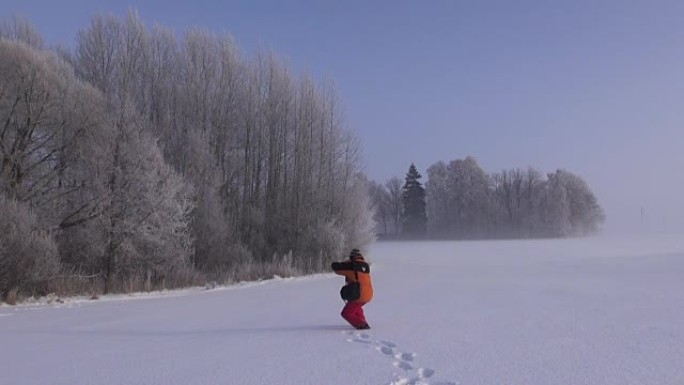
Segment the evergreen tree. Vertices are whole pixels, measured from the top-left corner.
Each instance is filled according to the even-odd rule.
[[[406,175],[402,196],[403,209],[402,218],[403,222],[402,231],[403,235],[409,237],[420,237],[425,235],[427,222],[426,209],[426,195],[425,190],[419,180],[422,177],[412,162]]]

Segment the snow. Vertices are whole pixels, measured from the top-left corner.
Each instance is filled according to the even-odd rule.
[[[375,244],[367,254],[371,263],[376,298],[364,308],[372,330],[360,332],[350,329],[339,316],[343,304],[337,294],[343,278],[330,274],[293,279],[277,279],[210,290],[194,289],[152,295],[104,297],[98,301],[72,300],[60,305],[0,306],[0,384],[372,384],[547,385],[551,384],[644,385],[684,384],[684,236],[662,236],[643,238],[599,238],[550,241],[449,242],[396,242]]]

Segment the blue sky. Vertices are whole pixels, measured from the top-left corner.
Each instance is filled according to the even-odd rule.
[[[546,173],[561,167],[585,177],[608,213],[608,229],[625,229],[637,224],[643,206],[650,220],[660,229],[684,228],[684,155],[680,155],[684,144],[684,1],[376,1],[170,1],[0,0],[0,17],[19,15],[31,21],[49,42],[71,45],[78,30],[87,26],[91,15],[102,11],[123,15],[130,6],[136,8],[147,23],[157,22],[179,31],[194,25],[232,34],[247,56],[260,45],[273,50],[289,61],[296,72],[308,71],[318,78],[331,77],[338,86],[348,125],[357,131],[364,147],[366,171],[371,178],[382,182],[393,176],[403,177],[410,163],[415,162],[422,174],[432,163],[473,155],[488,173],[505,168],[533,166]]]

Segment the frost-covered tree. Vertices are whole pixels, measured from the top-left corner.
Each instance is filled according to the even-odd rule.
[[[570,214],[570,209],[567,191],[561,177],[556,178],[556,174],[547,174],[548,178],[543,187],[543,193],[541,202],[542,208],[542,218],[541,235],[547,237],[566,237],[571,235],[571,225],[569,220]]]
[[[377,224],[376,229],[380,236],[385,236],[389,233],[390,219],[391,221],[390,212],[390,196],[384,185],[370,180],[369,185],[371,204],[374,214],[373,218]]]
[[[452,226],[450,216],[452,200],[450,194],[449,185],[449,178],[447,165],[444,162],[440,161],[427,168],[427,180],[425,184],[426,196],[426,208],[428,220],[428,231],[431,237],[436,238],[448,238],[452,237],[451,230]]]
[[[163,160],[156,143],[145,130],[131,106],[113,107],[99,91],[75,77],[73,68],[53,52],[36,50],[23,43],[0,39],[0,118],[4,123],[0,132],[0,188],[3,195],[31,208],[38,219],[39,228],[50,232],[58,242],[60,258],[68,270],[86,270],[104,278],[107,290],[114,272],[123,272],[124,278],[153,271],[159,277],[184,264],[192,248],[192,242],[186,229],[189,222],[189,208],[193,206],[188,187]]]
[[[512,233],[521,228],[524,213],[523,202],[524,175],[522,170],[518,169],[512,170],[504,170],[491,176],[494,183],[494,197],[496,202],[500,205],[499,210],[504,214],[501,219],[503,223],[504,231]]]
[[[480,238],[490,230],[491,215],[488,177],[473,157],[468,156],[463,160],[454,160],[448,164],[448,184],[452,211],[451,224],[457,236],[467,238]]]
[[[73,52],[61,45],[57,52],[45,50],[34,29],[15,20],[0,27],[0,161],[0,192],[11,201],[27,205],[57,245],[64,277],[88,277],[105,291],[122,290],[163,285],[181,276],[192,277],[196,271],[211,279],[256,278],[275,273],[272,267],[294,274],[324,269],[328,260],[339,258],[348,246],[361,248],[374,239],[367,181],[361,176],[361,147],[357,135],[346,127],[340,102],[332,81],[319,85],[308,75],[296,76],[279,56],[261,49],[252,58],[243,57],[231,37],[193,28],[179,34],[158,25],[148,29],[135,10],[123,17],[97,15],[78,34]],[[393,200],[391,207],[393,229],[399,228]]]
[[[438,162],[428,168],[428,180],[426,184],[429,236],[440,238],[500,238],[562,237],[594,234],[604,219],[603,213],[588,185],[578,176],[562,170],[548,175],[546,180],[534,168],[505,170],[488,176],[471,156],[462,160],[454,160],[447,164]]]
[[[429,226],[431,236],[438,237],[461,238],[478,238],[483,237],[491,231],[492,223],[492,213],[488,177],[471,156],[463,160],[453,160],[447,165],[440,161],[428,169],[429,179],[427,183]]]
[[[497,235],[504,237],[528,237],[539,236],[544,232],[545,225],[542,224],[542,199],[545,194],[545,182],[539,172],[532,168],[525,170],[519,169],[505,170],[492,174],[492,192],[496,221]]]
[[[146,130],[157,138],[167,162],[193,186],[197,202],[192,214],[192,237],[195,241],[195,252],[191,259],[193,266],[212,273],[234,269],[246,259],[254,259],[256,263],[268,263],[276,255],[292,255],[290,261],[296,264],[324,254],[330,258],[336,247],[320,247],[320,238],[317,228],[321,226],[340,233],[341,238],[350,239],[347,210],[352,205],[363,206],[363,200],[349,203],[354,177],[360,170],[358,140],[344,125],[337,96],[331,82],[319,87],[308,75],[297,78],[277,55],[261,50],[251,60],[242,57],[230,36],[217,36],[202,29],[189,29],[178,40],[173,32],[157,25],[149,32],[135,12],[130,12],[124,20],[100,16],[94,18],[90,26],[79,33],[77,52],[77,72],[104,92],[112,104],[119,107],[132,102]]]
[[[390,178],[385,184],[386,189],[389,194],[389,211],[391,223],[391,234],[398,236],[401,231],[401,221],[403,209],[403,203],[402,198],[403,188],[402,180],[398,177],[395,176]]]
[[[105,292],[111,290],[120,274],[131,276],[142,273],[149,274],[153,271],[160,276],[174,269],[184,266],[193,250],[189,229],[190,219],[189,214],[193,207],[191,191],[181,178],[166,164],[160,151],[148,133],[142,130],[132,112],[123,111],[123,116],[118,120],[104,149],[108,166],[105,180],[103,210],[95,222],[95,228],[101,232],[103,243],[99,266],[104,278]]]
[[[80,119],[71,114],[70,108],[83,111],[81,107],[72,105],[72,91],[80,86],[70,75],[68,67],[52,54],[34,50],[23,43],[0,39],[0,113],[0,191],[13,200],[35,202],[49,200],[60,183],[59,177],[65,166],[64,156],[87,127],[87,119]]]
[[[595,197],[584,180],[580,177],[564,170],[557,170],[556,173],[548,174],[548,179],[546,183],[546,191],[545,210],[546,214],[545,221],[552,236],[581,236],[595,233],[604,219],[604,214]]]
[[[0,193],[0,300],[5,299],[10,291],[45,294],[50,279],[59,272],[59,263],[56,243],[50,234],[40,229],[39,219],[30,209],[28,204],[9,199]]]
[[[374,211],[374,218],[378,225],[376,228],[379,234],[383,238],[394,238],[398,237],[401,231],[402,221],[403,203],[402,198],[403,188],[402,180],[397,177],[392,177],[383,184],[375,182],[371,182],[370,187],[371,201]]]
[[[117,60],[118,51],[120,47],[120,32],[121,26],[117,17],[96,15],[92,18],[89,28],[79,31],[76,42],[77,42],[75,58],[77,72],[80,77],[88,82],[105,94],[115,91],[115,80],[118,71]]]
[[[19,41],[34,49],[42,49],[44,46],[44,40],[33,26],[26,19],[15,16],[14,17],[0,21],[0,38],[4,38],[8,40]]]
[[[370,195],[368,192],[368,179],[361,173],[357,173],[350,179],[350,187],[348,197],[345,201],[345,206],[341,212],[343,228],[343,234],[347,234],[346,241],[347,241],[346,248],[338,251],[345,252],[349,245],[368,245],[374,241],[376,236],[372,216],[368,215],[371,211]]]

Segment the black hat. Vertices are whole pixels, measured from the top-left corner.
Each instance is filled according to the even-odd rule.
[[[355,249],[352,250],[350,254],[350,258],[359,257],[361,256],[360,250],[355,248]]]

